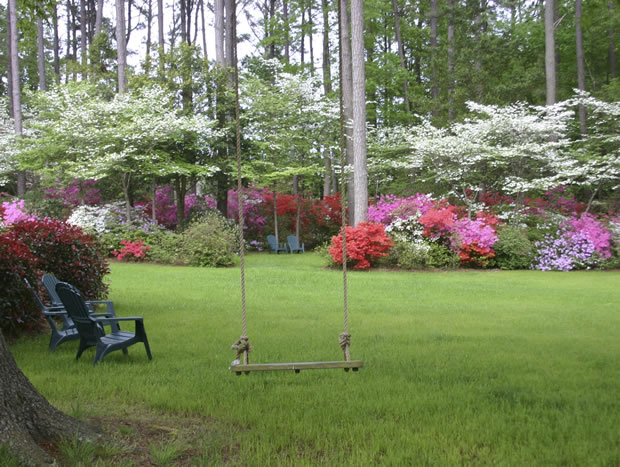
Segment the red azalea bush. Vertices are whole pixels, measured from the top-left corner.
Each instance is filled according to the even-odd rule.
[[[103,280],[105,275],[110,271],[105,259],[106,253],[93,235],[84,233],[81,228],[71,225],[59,220],[47,218],[18,222],[12,225],[6,236],[10,241],[22,241],[36,257],[41,271],[52,273],[61,280],[71,283],[79,289],[87,299],[95,300],[105,297],[108,287]]]
[[[114,251],[110,252],[119,260],[128,259],[140,260],[145,259],[147,253],[150,249],[149,245],[144,245],[143,240],[139,238],[133,242],[125,239],[121,240],[120,244],[124,246],[119,253],[119,251]]]
[[[14,334],[21,330],[28,330],[36,328],[42,323],[42,315],[23,282],[25,276],[34,287],[41,273],[38,269],[38,261],[27,246],[18,239],[4,235],[0,235],[0,283],[3,287],[0,291],[0,330]]]
[[[385,232],[384,226],[377,223],[363,222],[354,227],[346,226],[346,241],[347,259],[354,262],[354,269],[366,269],[371,266],[371,262],[381,257],[387,256],[390,249],[394,244]],[[342,232],[337,236],[332,237],[332,245],[328,250],[334,261],[341,265],[343,260],[342,243]]]

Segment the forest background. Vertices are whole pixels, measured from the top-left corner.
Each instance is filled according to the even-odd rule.
[[[40,188],[96,179],[104,200],[123,198],[129,207],[145,197],[155,198],[155,186],[173,186],[181,227],[184,219],[183,200],[188,193],[212,193],[220,210],[225,213],[232,184],[234,139],[231,122],[234,112],[231,68],[237,39],[247,51],[241,63],[244,175],[256,185],[318,198],[336,194],[338,184],[337,94],[340,74],[338,27],[339,19],[337,2],[284,1],[272,0],[239,2],[182,0],[164,5],[162,1],[118,0],[112,5],[101,0],[69,0],[65,2],[19,1],[14,6],[17,22],[13,32],[9,25],[12,0],[0,9],[0,91],[8,96],[3,136],[11,139],[11,127],[28,142],[3,145],[0,168],[5,175],[0,182],[9,194],[24,197],[39,211],[46,211]],[[369,131],[367,188],[375,198],[384,193],[409,195],[419,191],[451,197],[464,185],[436,175],[439,166],[416,167],[402,162],[412,150],[411,145],[394,143],[394,136],[425,122],[446,130],[480,112],[467,102],[499,107],[517,104],[548,105],[574,97],[576,88],[588,92],[600,102],[618,102],[620,91],[616,67],[616,39],[620,15],[615,1],[551,1],[544,2],[432,0],[428,1],[363,1],[363,54],[365,58],[365,118]],[[129,129],[135,136],[107,134],[78,143],[73,136],[88,127],[85,100],[107,102],[128,91],[124,111],[153,120],[154,98],[166,103],[157,115],[177,118],[174,124],[162,117],[159,128],[142,126]],[[599,149],[595,157],[606,156],[608,177],[572,177],[571,193],[586,202],[594,198],[615,203],[617,176],[617,146]],[[581,104],[572,125],[562,136],[576,140],[598,122]],[[108,124],[119,128],[129,117],[116,108],[106,110],[91,108],[92,115],[109,115]],[[10,44],[16,41],[19,58],[18,79],[11,77]],[[469,190],[487,191],[483,177],[467,181]],[[240,35],[232,34],[239,15],[248,26]],[[347,12],[340,22],[351,27],[357,20]],[[128,66],[127,47],[131,43],[135,51]],[[19,82],[22,93],[14,93],[11,83]],[[355,151],[347,147],[350,165]],[[531,184],[528,195],[536,191],[536,184]],[[114,5],[116,15],[105,15]]]

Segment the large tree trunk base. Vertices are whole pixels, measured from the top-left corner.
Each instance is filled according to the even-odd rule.
[[[45,443],[77,438],[84,441],[101,439],[101,434],[94,427],[66,415],[55,408],[38,392],[17,366],[0,332],[0,373],[2,377],[0,381],[0,444],[6,445],[10,451],[24,463],[39,465],[53,462],[52,457],[40,446]]]

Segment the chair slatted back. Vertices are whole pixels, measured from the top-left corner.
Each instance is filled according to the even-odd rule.
[[[41,280],[53,304],[61,304],[62,302],[56,291],[55,287],[60,281],[52,274],[47,273],[42,276]]]
[[[72,319],[82,339],[89,341],[95,341],[99,338],[105,335],[103,327],[90,316],[88,308],[84,300],[79,291],[68,283],[58,282],[55,289],[68,314]]]

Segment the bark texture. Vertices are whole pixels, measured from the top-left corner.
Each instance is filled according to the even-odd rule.
[[[83,440],[95,440],[100,438],[99,434],[90,426],[68,416],[54,408],[33,386],[17,366],[1,332],[0,333],[0,393],[0,444],[5,444],[22,462],[39,465],[54,461],[38,444],[45,441],[55,441],[77,437]]]
[[[555,47],[555,28],[554,21],[555,17],[554,10],[554,0],[545,0],[545,63],[546,85],[546,101],[547,105],[553,105],[556,101],[556,70]]]

